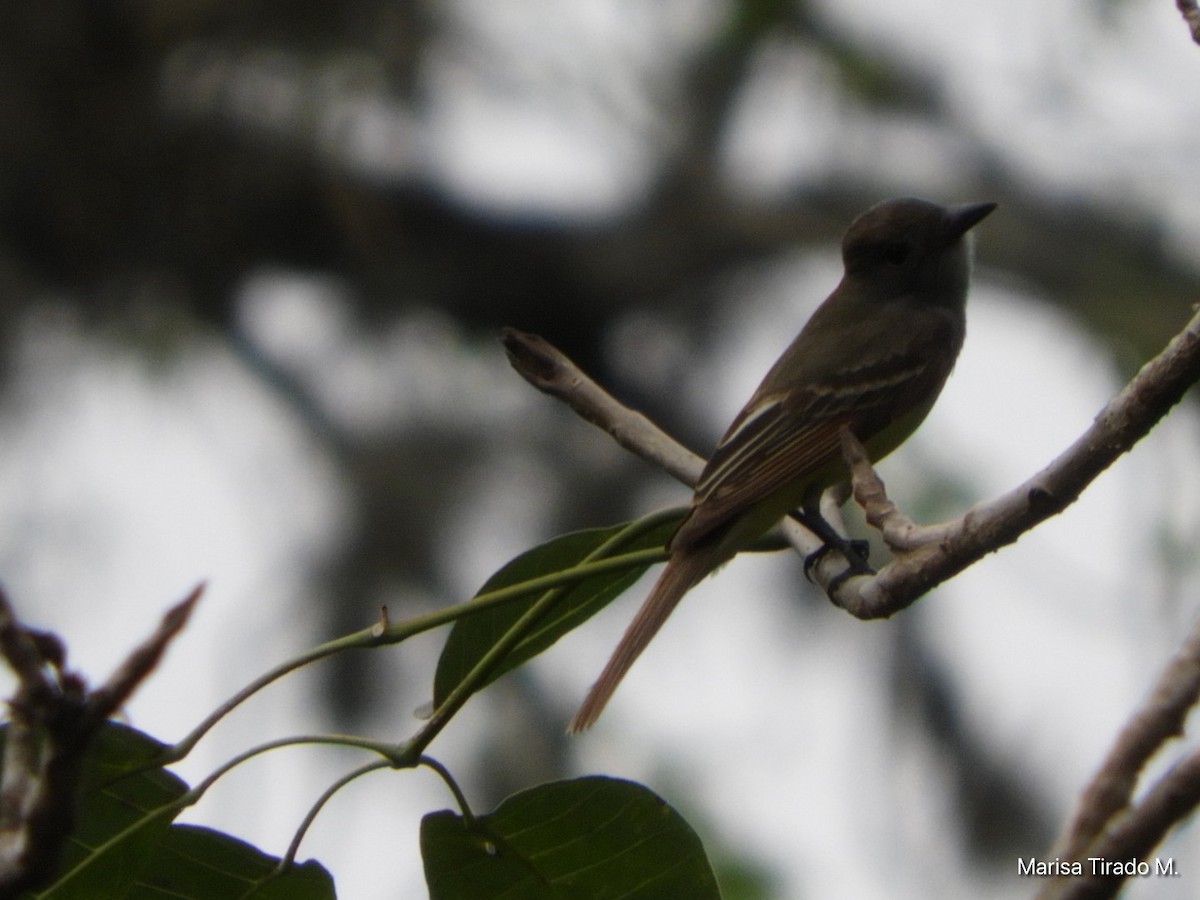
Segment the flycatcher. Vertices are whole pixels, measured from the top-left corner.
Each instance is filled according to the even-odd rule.
[[[820,522],[818,506],[822,492],[850,477],[840,449],[840,430],[845,426],[865,445],[872,461],[880,460],[907,439],[931,409],[953,367],[964,340],[966,299],[970,267],[969,231],[997,206],[992,202],[946,208],[924,200],[907,198],[886,201],[867,210],[852,222],[842,241],[843,278],[771,369],[719,443],[697,483],[691,508],[668,544],[669,559],[664,570],[569,726],[572,733],[594,724],[620,682],[686,593],[707,575],[757,539],[792,509],[803,509],[802,521]]]

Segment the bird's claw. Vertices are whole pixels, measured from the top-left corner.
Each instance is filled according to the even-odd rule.
[[[832,594],[850,577],[858,575],[874,575],[875,571],[869,564],[869,541],[858,539],[854,540],[845,540],[838,543],[826,542],[818,549],[806,557],[804,563],[804,571],[807,578],[813,582],[813,569],[830,551],[837,551],[844,557],[848,564],[847,568],[832,579],[827,588],[827,592]]]

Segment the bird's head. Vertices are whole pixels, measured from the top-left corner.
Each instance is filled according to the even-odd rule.
[[[846,278],[871,295],[886,298],[908,296],[941,305],[961,305],[965,299],[970,267],[969,230],[997,207],[991,202],[947,207],[916,198],[902,198],[885,201],[870,208],[855,219],[843,237],[842,250]]]

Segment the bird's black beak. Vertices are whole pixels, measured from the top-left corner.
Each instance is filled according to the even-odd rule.
[[[952,207],[946,210],[943,222],[943,235],[947,246],[962,237],[969,230],[998,207],[993,201],[984,203],[968,204]]]

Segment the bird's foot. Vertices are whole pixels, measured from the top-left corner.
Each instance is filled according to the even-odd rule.
[[[807,556],[804,563],[804,571],[809,580],[813,580],[813,569],[829,552],[836,551],[846,559],[848,567],[832,579],[827,588],[828,593],[833,593],[849,578],[856,575],[875,575],[875,570],[869,565],[869,542],[865,540],[840,539],[827,541],[817,550]]]

